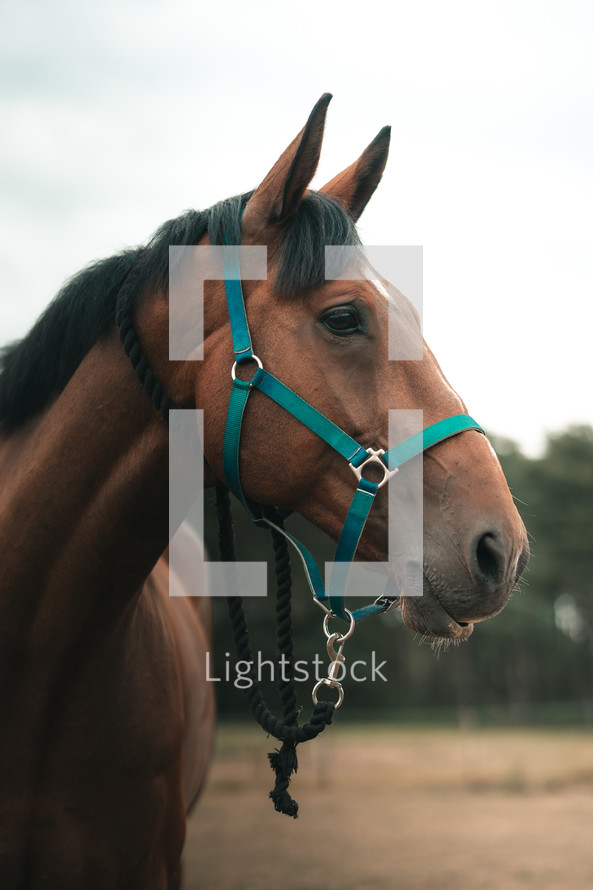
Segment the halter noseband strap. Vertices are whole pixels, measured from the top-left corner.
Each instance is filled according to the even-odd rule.
[[[484,431],[470,416],[463,414],[448,417],[429,426],[386,452],[363,447],[340,428],[266,370],[253,351],[242,291],[237,247],[226,246],[223,259],[225,287],[235,358],[235,363],[231,373],[233,384],[226,421],[223,448],[223,467],[228,487],[243,505],[256,525],[272,528],[281,533],[296,550],[303,564],[308,583],[316,601],[326,612],[346,618],[343,601],[343,588],[339,581],[331,584],[328,593],[313,557],[304,545],[284,529],[280,520],[285,514],[275,508],[260,505],[245,498],[240,481],[239,454],[242,422],[248,398],[254,387],[265,394],[326,442],[348,462],[358,482],[337,547],[334,562],[347,564],[353,560],[367,519],[377,492],[405,462],[443,440],[466,430]],[[398,595],[384,595],[368,606],[355,610],[351,613],[355,621],[389,609],[397,599]],[[251,380],[241,380],[236,375],[236,366],[254,360],[258,366]],[[378,483],[364,478],[363,471],[368,464],[376,464],[383,469],[383,477]]]

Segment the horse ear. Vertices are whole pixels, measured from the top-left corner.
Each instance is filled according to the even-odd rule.
[[[241,227],[244,235],[255,236],[262,233],[268,225],[282,223],[295,213],[316,170],[320,154],[327,108],[332,96],[327,92],[318,100],[311,113],[305,126],[285,151],[248,201],[243,214]]]
[[[391,128],[388,126],[383,128],[365,150],[357,161],[335,177],[321,189],[322,192],[339,200],[354,221],[358,220],[381,179],[386,163],[389,149]]]

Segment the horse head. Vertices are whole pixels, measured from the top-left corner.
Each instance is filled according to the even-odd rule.
[[[418,315],[407,299],[387,282],[361,268],[360,275],[325,277],[325,245],[351,246],[355,257],[360,243],[354,226],[381,178],[389,151],[389,128],[384,128],[356,161],[317,192],[308,189],[318,164],[329,95],[319,100],[304,127],[255,191],[223,205],[202,244],[227,242],[249,246],[265,245],[269,267],[266,280],[243,280],[245,307],[255,351],[266,370],[365,447],[389,450],[389,410],[422,410],[424,428],[467,409],[445,378],[435,358],[422,340]],[[401,610],[406,626],[427,636],[464,640],[476,623],[497,613],[503,608],[528,560],[527,537],[496,456],[484,434],[474,428],[434,445],[423,454],[423,556],[421,568],[421,596],[401,596]],[[306,426],[263,393],[255,391],[246,407],[240,443],[240,475],[246,499],[297,511],[335,540],[340,536],[356,484],[347,462]],[[189,390],[176,401],[205,407],[204,447],[207,485],[226,483],[222,441],[231,384],[229,371],[233,363],[233,345],[222,282],[208,281],[204,290],[204,372],[186,377]],[[356,559],[388,563],[388,489],[386,485],[378,494],[360,541]],[[416,339],[421,345],[417,360],[393,361],[388,358],[389,313],[394,314],[400,339]],[[405,488],[405,480],[390,481]],[[256,368],[246,368],[248,378]]]

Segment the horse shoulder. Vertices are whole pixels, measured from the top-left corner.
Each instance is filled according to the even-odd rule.
[[[185,523],[176,534],[174,567],[170,563],[170,551],[166,552],[155,567],[148,582],[154,586],[167,613],[170,626],[175,637],[181,684],[184,715],[183,763],[183,789],[188,811],[198,797],[204,781],[211,754],[215,721],[215,705],[213,684],[207,680],[212,641],[212,605],[208,593],[208,576],[205,572],[205,589],[196,590],[195,586],[196,566],[205,561],[205,550],[202,542],[193,530]],[[170,588],[176,594],[170,596]]]

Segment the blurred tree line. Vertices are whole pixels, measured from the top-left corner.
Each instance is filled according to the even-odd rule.
[[[544,454],[537,458],[526,457],[514,442],[491,436],[530,538],[532,557],[524,578],[501,615],[478,625],[467,642],[436,651],[405,628],[397,611],[359,624],[345,651],[349,665],[358,658],[367,663],[371,675],[372,652],[386,682],[377,674],[374,681],[358,682],[345,678],[345,718],[494,722],[593,722],[593,428],[575,427],[549,437]],[[235,719],[249,716],[245,695],[234,684],[236,659],[224,599],[215,599],[215,653],[211,676],[224,677],[228,669],[230,682],[216,682],[219,714]],[[322,612],[312,604],[297,557],[293,562],[293,610],[295,657],[310,663],[316,653],[325,662],[325,641],[321,627]],[[246,601],[254,650],[271,660],[275,654],[273,580],[269,566],[268,596]],[[240,549],[239,558],[272,562],[270,535],[256,528],[237,510],[235,514]],[[295,516],[290,529],[312,549],[321,563],[332,558],[334,545],[319,532]],[[211,556],[216,559],[216,521],[212,493],[207,492],[206,541]],[[297,684],[303,715],[310,713],[313,679]],[[268,684],[269,706],[278,713],[273,687]]]

